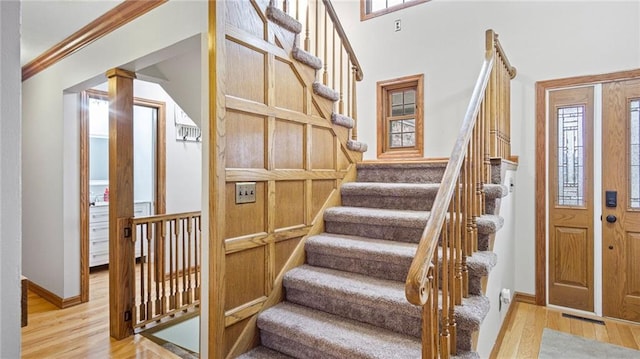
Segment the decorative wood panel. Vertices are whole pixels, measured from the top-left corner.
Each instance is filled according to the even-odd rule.
[[[314,70],[291,58],[290,53],[295,40],[292,34],[265,20],[266,1],[234,1],[225,3],[225,89],[218,90],[226,111],[223,121],[224,128],[217,130],[226,137],[225,165],[225,230],[226,272],[225,333],[225,356],[229,353],[236,338],[240,338],[232,352],[236,354],[257,343],[255,317],[261,307],[273,305],[281,300],[283,291],[281,285],[283,270],[302,263],[304,256],[303,246],[305,237],[312,231],[318,232],[322,228],[321,217],[317,216],[324,206],[339,204],[335,189],[343,179],[353,180],[353,164],[359,156],[346,149],[348,129],[332,125],[330,117],[335,104],[312,93],[312,84],[315,80]],[[235,182],[256,182],[256,203],[235,204]]]
[[[264,263],[266,254],[264,246],[259,247],[227,255],[226,258],[227,271],[225,311],[227,311],[264,296],[265,292],[265,271],[263,265],[246,265],[249,263],[259,264]]]
[[[626,247],[624,252],[628,253],[626,267],[627,278],[626,295],[629,296],[635,296],[638,303],[640,303],[640,261],[636,260],[640,257],[640,233],[636,232],[627,232],[625,243]]]
[[[556,271],[552,275],[555,285],[561,284],[572,286],[584,287],[588,285],[588,273],[587,262],[583,260],[589,255],[589,240],[586,228],[574,228],[556,227],[553,247],[556,263],[550,267]]]
[[[264,117],[255,115],[228,110],[226,118],[226,140],[228,152],[226,158],[226,168],[265,168],[265,138],[266,126]]]

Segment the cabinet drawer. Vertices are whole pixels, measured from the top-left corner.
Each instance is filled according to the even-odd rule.
[[[108,250],[105,252],[100,252],[90,253],[89,260],[89,266],[94,266],[106,264],[109,262],[109,254]]]
[[[109,234],[109,226],[108,222],[104,223],[91,223],[89,227],[89,235],[90,241],[97,239],[107,238],[108,240]]]
[[[95,223],[108,222],[109,218],[109,210],[108,206],[104,206],[106,207],[91,207],[90,210],[90,220],[89,220],[91,224]]]
[[[150,203],[148,202],[143,202],[141,203],[135,203],[134,206],[134,217],[138,217],[151,215],[150,214]]]
[[[91,239],[90,242],[90,253],[107,252],[108,254],[109,248],[109,241],[108,236],[107,238],[103,238],[95,240],[96,239]]]

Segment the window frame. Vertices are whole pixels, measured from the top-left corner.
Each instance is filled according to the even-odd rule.
[[[382,159],[412,159],[424,157],[424,74],[419,74],[388,80],[377,82],[377,158]],[[411,147],[391,148],[389,141],[391,119],[395,120],[399,120],[407,116],[391,116],[390,107],[390,93],[403,89],[415,89],[416,92],[414,120],[415,118],[415,146]]]
[[[392,7],[387,7],[381,10],[374,11],[367,13],[367,7],[370,6],[372,0],[360,0],[360,20],[363,21],[390,13],[410,7],[424,3],[431,0],[402,0],[405,1],[401,4],[390,6]]]

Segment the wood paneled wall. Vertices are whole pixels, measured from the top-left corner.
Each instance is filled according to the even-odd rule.
[[[224,189],[225,209],[219,212],[224,223],[225,263],[224,311],[225,317],[224,354],[227,355],[242,333],[254,335],[246,326],[255,326],[255,317],[271,295],[280,295],[278,277],[294,252],[303,255],[298,247],[311,229],[318,214],[338,187],[353,164],[362,157],[346,149],[347,129],[333,127],[330,118],[334,104],[313,94],[311,86],[315,78],[314,71],[291,58],[290,53],[295,40],[292,34],[267,21],[264,14],[268,1],[224,1],[224,14],[217,17],[217,32],[224,31],[223,43],[218,43],[216,49],[223,47],[224,59],[225,81],[218,81],[217,95],[224,100],[217,102],[224,104],[224,115],[217,120],[218,137],[224,136],[224,150],[215,155],[225,164]],[[256,203],[235,204],[235,182],[256,182]]]

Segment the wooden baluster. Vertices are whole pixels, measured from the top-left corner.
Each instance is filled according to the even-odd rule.
[[[449,267],[448,248],[450,247],[449,238],[450,237],[446,220],[441,229],[442,241],[442,259],[440,268],[441,272],[441,276],[442,310],[441,314],[442,318],[442,322],[440,338],[440,352],[441,358],[449,358],[450,350],[450,334],[449,330],[450,326],[449,309],[450,302],[449,299],[450,295],[449,288]]]
[[[467,258],[471,253],[471,242],[473,239],[472,230],[473,232],[471,216],[471,190],[470,192],[471,175],[470,152],[471,148],[470,143],[467,147],[467,153],[465,157],[464,164],[465,169],[464,172],[464,229],[464,236],[462,264],[463,286],[463,295],[465,298],[469,296],[469,275],[467,262]]]
[[[166,262],[165,253],[166,243],[165,238],[166,226],[167,224],[165,220],[161,220],[157,226],[156,237],[156,247],[157,249],[155,261],[158,263],[158,280],[161,286],[161,314],[165,314],[167,311],[167,301],[168,299],[166,291]]]
[[[306,2],[306,7],[305,34],[304,47],[305,51],[310,52],[310,8],[309,1]]]
[[[462,291],[463,287],[462,274],[462,257],[463,253],[462,248],[462,238],[463,234],[462,229],[463,219],[462,215],[463,209],[461,208],[462,200],[462,173],[458,176],[456,188],[454,192],[455,220],[455,234],[454,232],[456,254],[455,255],[455,290],[456,296],[455,305],[462,305]],[[464,171],[463,167],[460,171]]]
[[[286,13],[290,12],[289,11],[289,0],[283,0],[283,6],[282,10]]]
[[[332,42],[331,46],[332,52],[331,50],[332,60],[331,70],[332,82],[332,86],[331,84],[332,89],[336,90],[336,56],[336,31],[332,21]]]
[[[448,251],[448,265],[447,280],[449,283],[449,294],[448,298],[449,300],[448,327],[450,339],[449,347],[450,349],[450,354],[455,355],[456,353],[456,339],[457,341],[456,331],[455,308],[457,295],[456,292],[455,267],[455,259],[456,255],[455,250],[455,244],[456,240],[455,233],[455,222],[456,218],[455,207],[455,198],[452,198],[449,205],[449,211],[448,232],[449,234],[448,247],[443,250]]]
[[[328,74],[327,70],[328,62],[328,32],[327,34],[328,29],[328,25],[327,21],[328,17],[326,10],[325,9],[324,16],[324,38],[323,36],[324,44],[324,63],[323,84],[327,86],[328,84]]]
[[[140,261],[140,295],[141,299],[139,309],[140,320],[143,321],[147,319],[147,307],[146,303],[147,301],[146,297],[145,284],[145,276],[144,272],[145,270],[143,261]],[[140,240],[140,245],[141,253],[144,253],[144,240]],[[143,233],[143,228],[141,223],[140,233]]]
[[[340,40],[340,44],[339,49],[340,53],[339,70],[339,92],[340,96],[339,103],[339,112],[340,114],[344,114],[343,91],[344,86],[343,77],[343,54],[344,52],[342,46],[342,40]]]
[[[169,251],[169,271],[168,275],[169,279],[169,310],[173,310],[177,307],[176,302],[175,290],[174,285],[174,264],[173,243],[175,239],[176,233],[176,224],[174,218],[168,222],[169,224],[169,239],[168,243]]]
[[[357,79],[357,68],[354,66],[352,69],[353,72],[352,77],[352,116],[351,116],[354,121],[354,126],[352,129],[352,140],[356,141],[357,139],[357,95],[356,91]]]
[[[479,175],[480,184],[480,213],[481,215],[485,213],[485,192],[484,187],[486,175],[485,172],[486,167],[485,148],[485,103],[483,100],[481,103],[481,109],[479,113],[478,121],[476,125],[478,128],[478,138],[479,142],[478,151],[479,170],[480,176]]]
[[[140,261],[141,265],[147,264],[147,302],[148,300],[147,309],[148,313],[147,315],[147,319],[152,319],[154,315],[152,302],[154,302],[152,298],[152,279],[153,281],[152,275],[153,271],[151,257],[150,259],[152,240],[151,224],[148,222],[144,224],[145,232],[146,236],[140,241],[143,242],[146,238],[147,244],[147,251],[141,250],[141,256]]]
[[[436,340],[433,340],[438,337],[437,326],[438,326],[437,319],[437,302],[434,310],[434,296],[436,296],[435,290],[433,288],[433,271],[432,267],[428,270],[427,281],[427,286],[426,290],[428,294],[427,301],[422,308],[422,358],[437,358],[437,351]]]
[[[320,22],[320,15],[319,6],[320,0],[315,0],[315,32],[314,36],[315,46],[315,51],[314,55],[318,57],[320,57],[320,51],[319,47],[320,41],[320,28],[319,30]],[[316,71],[317,75],[320,71]]]
[[[179,219],[182,224],[182,238],[181,242],[182,246],[182,260],[181,264],[182,274],[182,306],[189,304],[188,298],[187,277],[188,277],[187,254],[188,249],[186,245],[187,241],[188,232],[185,223],[189,224],[187,218],[181,218]]]
[[[191,304],[193,299],[193,295],[192,294],[193,290],[192,283],[192,237],[194,234],[192,222],[192,216],[186,218],[187,224],[187,265],[185,266],[187,271],[187,303]]]
[[[200,270],[199,260],[201,257],[201,250],[200,252],[201,244],[201,215],[194,218],[196,225],[196,229],[195,252],[195,291],[194,296],[195,300],[200,300]]]
[[[347,96],[346,100],[347,106],[347,116],[351,117],[352,115],[352,97],[351,74],[352,76],[351,67],[351,61],[349,57],[347,57],[346,74],[347,78],[346,82],[347,86]]]
[[[442,348],[441,345],[440,336],[442,328],[441,324],[441,318],[438,314],[440,309],[440,305],[439,301],[441,297],[438,294],[438,289],[441,288],[440,277],[438,273],[439,263],[439,259],[437,255],[434,255],[432,262],[433,266],[429,269],[433,272],[432,274],[432,278],[433,285],[430,289],[429,295],[434,297],[433,300],[433,306],[432,311],[430,315],[435,317],[433,323],[434,326],[433,331],[433,340],[435,349],[435,353],[436,357],[441,357],[441,352]]]
[[[181,306],[180,300],[181,298],[180,294],[179,279],[179,262],[180,252],[179,252],[181,237],[181,223],[178,219],[174,219],[175,227],[175,237],[173,242],[174,246],[174,272],[171,273],[171,275],[174,279],[175,283],[174,287],[175,291],[174,295],[176,299],[176,309]]]
[[[297,0],[295,1],[296,9],[296,17],[295,15],[296,20],[300,21],[300,17],[299,6],[300,8],[299,0]]]
[[[479,160],[479,151],[478,131],[476,126],[474,126],[472,139],[473,143],[473,188],[474,192],[473,211],[473,219],[475,238],[473,245],[472,254],[478,251],[478,246],[479,232],[477,222],[479,215],[480,188],[479,177],[479,168],[481,167],[481,163]]]

